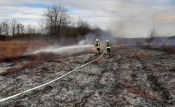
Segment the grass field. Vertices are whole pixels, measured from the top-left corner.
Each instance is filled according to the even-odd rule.
[[[8,58],[15,58],[22,55],[23,54],[29,50],[35,50],[42,47],[42,45],[37,43],[32,43],[22,42],[16,41],[13,41],[9,42],[0,42],[0,60],[2,60]]]

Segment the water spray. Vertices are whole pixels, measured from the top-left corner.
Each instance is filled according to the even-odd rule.
[[[28,53],[26,54],[31,54],[46,53],[54,53],[62,55],[68,55],[76,53],[78,53],[86,51],[92,51],[90,47],[96,47],[93,45],[75,45],[73,46],[59,47],[50,47],[38,50],[33,52]],[[105,45],[106,44],[101,44],[101,46]]]
[[[76,53],[80,52],[86,49],[87,50],[90,48],[88,47],[92,47],[95,45],[81,45],[83,46],[76,45],[78,46],[73,46],[59,47],[50,47],[42,49],[29,53],[27,54],[31,54],[46,53],[52,53],[63,54],[68,53],[66,54]]]

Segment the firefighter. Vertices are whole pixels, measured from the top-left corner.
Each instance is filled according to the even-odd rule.
[[[100,43],[98,39],[96,39],[96,44],[95,44],[98,55],[99,54],[101,53],[100,50]]]
[[[111,55],[111,44],[107,39],[106,41],[107,45],[107,49],[106,53],[110,55]]]

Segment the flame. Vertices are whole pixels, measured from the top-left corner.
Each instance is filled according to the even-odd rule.
[[[91,48],[92,51],[96,51],[96,47],[95,46]]]
[[[126,44],[121,44],[120,46],[122,47],[128,45]]]
[[[119,48],[122,46],[118,45],[115,47]]]
[[[96,46],[92,47],[91,49],[93,52],[96,51]],[[101,48],[102,50],[106,48],[106,46],[100,46],[100,50]]]
[[[156,45],[161,46],[163,44],[161,43],[156,43]]]
[[[170,45],[171,44],[169,40],[167,43],[166,41],[166,45]]]
[[[105,49],[105,46],[101,46],[101,49]]]
[[[148,45],[148,43],[144,42],[143,45]]]

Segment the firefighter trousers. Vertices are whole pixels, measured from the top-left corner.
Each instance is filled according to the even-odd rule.
[[[101,54],[100,53],[100,48],[95,48],[97,49],[97,53]]]
[[[110,54],[111,54],[111,52],[110,48],[107,48],[107,53]]]

